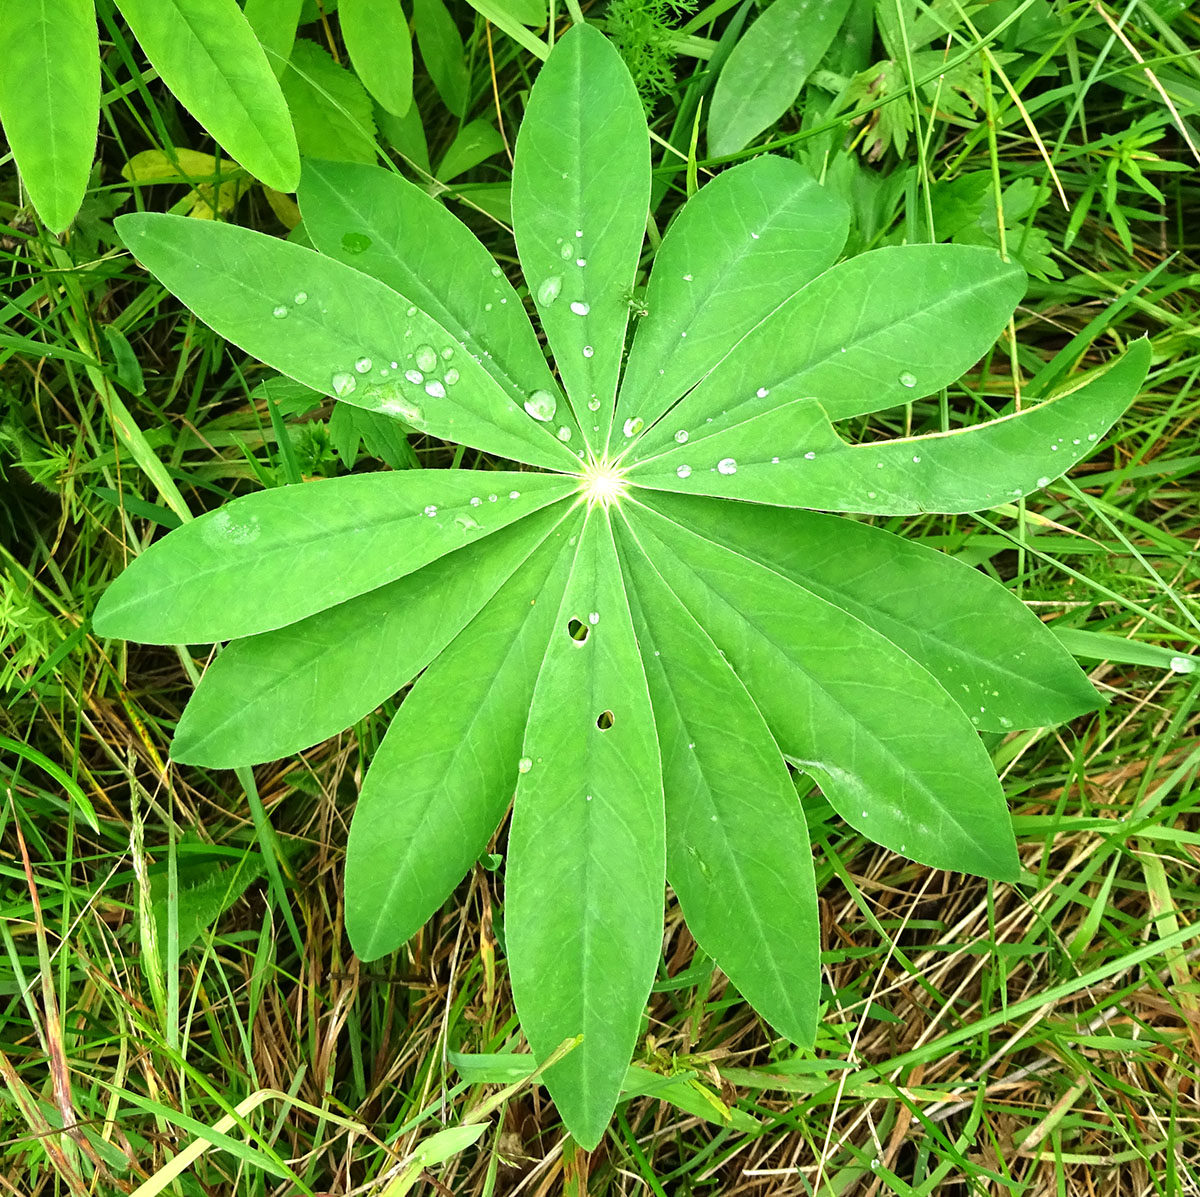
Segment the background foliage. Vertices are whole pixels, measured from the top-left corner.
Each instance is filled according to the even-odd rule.
[[[928,239],[1004,247],[1035,280],[1016,318],[1016,374],[1031,390],[1052,384],[1043,367],[1067,344],[1086,362],[1146,332],[1156,355],[1147,391],[1093,458],[1043,495],[977,516],[906,519],[905,533],[1003,579],[1081,654],[1110,706],[1061,728],[990,737],[1036,892],[936,873],[863,844],[811,794],[829,1009],[815,1055],[797,1056],[769,1032],[693,945],[672,908],[649,1023],[613,1134],[587,1159],[573,1147],[524,1073],[497,940],[499,897],[486,856],[444,912],[395,958],[364,968],[347,953],[338,886],[348,815],[385,721],[377,716],[302,756],[250,772],[167,768],[164,748],[203,661],[97,641],[86,621],[141,532],[266,485],[357,468],[496,465],[269,377],[195,321],[130,261],[110,229],[116,212],[163,208],[303,238],[291,200],[228,162],[161,61],[132,4],[99,2],[100,143],[76,222],[62,239],[42,229],[9,159],[0,168],[0,256],[6,276],[0,330],[0,762],[5,788],[0,808],[2,1181],[13,1192],[349,1193],[441,1184],[456,1192],[1176,1193],[1197,1184],[1197,889],[1195,604],[1196,488],[1197,16],[1179,2],[809,3],[823,27],[839,21],[821,57],[777,71],[802,6],[624,0],[586,13],[613,36],[638,80],[655,138],[654,222],[661,231],[689,187],[748,143],[797,157],[853,208],[850,251]],[[415,3],[411,104],[372,52],[402,67],[407,35],[361,39],[334,3],[247,0],[303,151],[365,162],[383,151],[465,217],[501,261],[510,261],[509,151],[548,30],[536,2]],[[987,418],[968,381],[945,396],[864,423],[862,434],[934,430],[944,418]],[[60,44],[46,77],[87,79],[82,48]],[[176,1178],[163,1170],[188,1143],[207,1144]]]

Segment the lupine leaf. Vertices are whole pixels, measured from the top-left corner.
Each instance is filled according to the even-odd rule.
[[[384,108],[398,116],[403,116],[412,104],[413,60],[410,30],[399,0],[342,0],[339,10],[339,20],[351,62],[366,88]]]

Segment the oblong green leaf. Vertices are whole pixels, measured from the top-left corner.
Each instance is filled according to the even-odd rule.
[[[165,285],[219,334],[298,381],[357,406],[395,416],[427,433],[512,459],[555,469],[578,469],[577,457],[523,407],[528,395],[502,387],[448,331],[399,292],[336,261],[296,245],[236,226],[151,213],[121,216],[115,225],[128,246]]]
[[[834,262],[845,240],[850,217],[846,204],[817,184],[807,169],[792,160],[766,155],[721,173],[700,189],[684,206],[668,230],[657,253],[618,399],[617,424],[636,419],[649,426],[708,372],[742,336]]]
[[[243,11],[247,21],[267,56],[268,61],[277,78],[282,75],[294,44],[301,14],[303,0],[245,0]]]
[[[5,62],[0,74],[0,124],[34,206],[45,225],[58,234],[71,223],[84,197],[96,148],[100,97],[99,42],[93,0],[0,0],[0,29],[4,30]]]
[[[866,624],[745,557],[715,544],[642,505],[626,504],[626,517],[663,578],[712,638],[753,697],[782,751],[793,763],[818,780],[827,799],[844,820],[875,842],[932,866],[1012,881],[1019,872],[1011,823],[992,763],[965,713],[923,667]]]
[[[470,100],[470,82],[461,35],[443,0],[414,0],[414,21],[418,43],[428,73],[447,108],[455,115],[460,117],[464,115]]]
[[[656,488],[830,511],[850,511],[874,514],[959,513],[986,509],[1036,492],[1092,453],[1097,442],[1129,406],[1145,376],[1151,356],[1149,341],[1139,341],[1101,374],[1042,404],[980,425],[917,437],[853,446],[838,438],[815,399],[793,401],[710,436],[702,430],[696,439],[631,468],[630,479]]]
[[[880,410],[929,394],[954,381],[990,348],[1024,290],[1024,273],[989,250],[951,245],[908,245],[875,250],[841,263],[819,276],[747,333],[709,374],[648,434],[642,454],[666,443],[680,429],[694,440],[723,431],[790,400],[817,397],[831,421]]]
[[[456,338],[498,382],[513,393],[528,395],[539,389],[557,398],[553,426],[573,429],[571,443],[580,444],[578,429],[565,402],[558,405],[559,389],[520,298],[485,247],[444,205],[398,174],[375,167],[306,160],[298,195],[305,225],[320,252],[371,275],[406,296]]]
[[[922,664],[940,682],[981,731],[1003,732],[1015,728],[1056,725],[1102,705],[1101,697],[1054,634],[1007,588],[954,558],[865,523],[806,511],[782,511],[754,504],[717,502],[700,498],[661,495],[654,506],[705,537],[747,556],[858,618]]]
[[[293,191],[299,178],[299,155],[289,113],[276,77],[257,38],[235,0],[115,0],[151,64],[183,105],[235,160],[269,187],[285,192]]]
[[[806,821],[783,759],[754,702],[712,642],[657,573],[632,536],[621,536],[622,560],[651,696],[663,762],[667,837],[667,875],[696,942],[711,955],[753,1006],[778,1032],[799,1043],[811,1043],[815,1037],[820,971],[819,919],[814,869]]]
[[[566,1039],[583,1033],[583,1043],[545,1073],[545,1082],[573,1136],[587,1149],[598,1143],[615,1107],[661,952],[665,859],[661,766],[651,706],[608,519],[598,507],[587,517],[532,699],[511,826],[506,881],[505,933],[513,992],[523,1029],[540,1060]]]
[[[413,59],[410,30],[399,0],[342,0],[339,9],[339,21],[352,64],[366,88],[382,107],[398,116],[404,116],[413,101]]]
[[[573,555],[567,542],[583,520],[570,519],[557,529],[422,675],[402,704],[370,766],[351,824],[346,861],[346,928],[357,955],[369,961],[399,947],[439,907],[480,854],[502,818],[516,786],[521,749],[537,672],[554,624]]]
[[[150,547],[111,584],[98,605],[92,622],[98,634],[149,643],[180,644],[234,639],[279,628],[391,582],[462,546],[466,520],[469,535],[480,538],[566,496],[573,490],[571,480],[551,475],[437,470],[354,475],[250,494],[180,527]]]
[[[562,502],[449,554],[400,579],[290,625],[234,642],[210,664],[182,715],[172,742],[171,755],[176,762],[226,768],[258,764],[295,753],[338,733],[358,721],[406,684],[449,643],[567,514]],[[461,539],[469,542],[480,530],[459,519]]]
[[[589,444],[599,457],[608,440],[632,291],[648,214],[650,180],[648,135],[641,101],[620,55],[602,34],[587,25],[576,25],[565,34],[537,78],[518,137],[512,187],[513,222],[519,256],[569,399]]]
[[[737,42],[723,67],[713,91],[707,129],[709,158],[735,154],[780,118],[795,101],[806,80],[828,50],[849,9],[851,0],[773,0]]]

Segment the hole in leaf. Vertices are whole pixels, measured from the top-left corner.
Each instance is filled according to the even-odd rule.
[[[590,633],[590,629],[587,624],[576,618],[573,618],[568,621],[567,629],[570,636],[573,640],[579,643],[583,643],[587,640]]]
[[[613,725],[614,721],[612,710],[606,710],[601,712],[596,721],[596,726],[603,731],[610,729]]]

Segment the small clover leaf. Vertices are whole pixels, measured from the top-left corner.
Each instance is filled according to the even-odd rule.
[[[245,496],[167,535],[113,583],[94,615],[98,632],[161,644],[232,640],[205,674],[176,731],[174,759],[213,766],[247,765],[302,749],[352,724],[415,678],[368,770],[351,829],[346,868],[346,929],[366,959],[397,949],[434,912],[484,849],[513,801],[505,886],[506,943],[517,1010],[538,1059],[580,1033],[584,1041],[544,1075],[567,1126],[585,1147],[600,1140],[617,1100],[660,955],[664,882],[670,881],[696,939],[781,1035],[811,1043],[818,1013],[818,910],[807,828],[787,765],[813,777],[839,815],[871,839],[929,865],[1014,881],[1019,869],[1010,817],[980,732],[1055,723],[1099,706],[1099,697],[1057,640],[1008,590],[951,558],[834,513],[968,512],[1042,488],[1087,455],[1136,394],[1150,361],[1146,342],[1065,396],[973,428],[873,444],[849,445],[833,422],[926,396],[953,381],[993,345],[1023,291],[1023,273],[984,248],[934,245],[881,249],[838,264],[848,214],[795,163],[766,156],[723,172],[687,202],[662,240],[622,372],[650,193],[648,134],[636,90],[617,54],[596,30],[577,25],[559,41],[536,82],[518,141],[512,201],[518,254],[558,371],[552,372],[518,294],[481,244],[436,201],[395,174],[364,165],[307,162],[299,195],[305,223],[318,252],[240,228],[148,214],[118,222],[128,247],[207,324],[283,374],[353,405],[530,468],[502,471],[414,470],[337,478]]]

